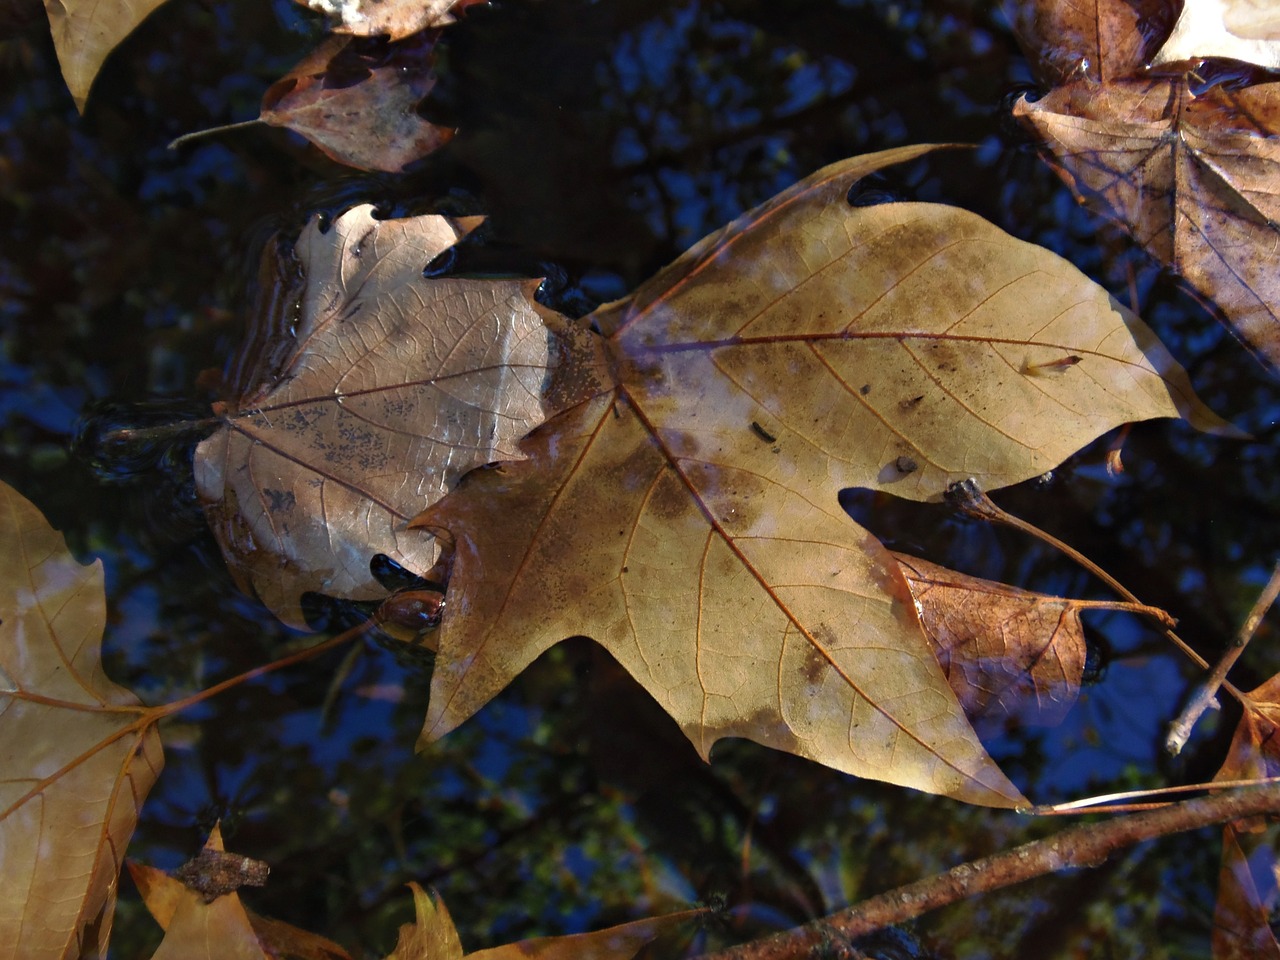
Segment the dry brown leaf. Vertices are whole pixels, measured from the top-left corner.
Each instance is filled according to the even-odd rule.
[[[1175,5],[1167,0],[1011,0],[1009,18],[1019,40],[1044,79],[1051,84],[1082,79],[1107,81],[1127,77],[1142,70],[1174,22]]]
[[[299,236],[295,250],[305,279],[301,288],[274,299],[231,380],[241,389],[239,399],[217,409],[224,426],[198,446],[195,457],[196,485],[231,569],[286,623],[303,626],[300,597],[305,590],[358,600],[379,599],[387,595],[368,567],[376,553],[425,574],[438,553],[430,537],[406,529],[406,522],[451,487],[465,471],[491,461],[521,457],[515,442],[544,419],[544,383],[558,362],[560,345],[545,325],[558,319],[531,300],[538,281],[425,280],[423,267],[473,227],[436,216],[379,222],[364,205],[339,216],[326,231],[314,219]]]
[[[1280,240],[1280,82],[1227,91],[1219,85],[1193,98],[1183,78],[1143,80],[1101,85],[1085,82],[1060,87],[1038,102],[1019,101],[1013,111],[1044,140],[1058,171],[1080,198],[1121,223],[1147,251],[1185,278],[1200,293],[1217,304],[1239,336],[1270,364],[1280,365],[1280,275],[1274,268],[1272,252]]]
[[[1221,57],[1244,61],[1270,69],[1280,68],[1280,12],[1273,0],[1184,0],[1182,10],[1168,39],[1152,60],[1153,65],[1212,57]]]
[[[1079,614],[1081,601],[1044,595],[962,574],[914,557],[894,553],[909,583],[924,629],[947,678],[971,721],[982,731],[981,721],[999,721],[1011,716],[1025,723],[1058,724],[1076,700],[1085,663],[1086,645]]]
[[[526,957],[541,960],[630,960],[648,943],[660,935],[695,920],[704,911],[694,910],[645,919],[597,931],[580,934],[526,940],[465,954],[467,960],[521,960]],[[385,960],[463,960],[463,950],[452,920],[443,902],[414,883],[409,883],[413,894],[416,918],[416,923],[401,925],[397,947]]]
[[[104,956],[112,922],[121,861],[143,801],[164,764],[159,738],[136,697],[106,677],[99,662],[106,607],[101,563],[80,566],[34,505],[0,482],[0,878],[0,958]]]
[[[1276,876],[1276,858],[1272,843],[1275,838],[1260,839],[1255,835],[1242,839],[1230,823],[1223,829],[1223,851],[1213,925],[1212,944],[1212,960],[1280,960],[1280,945],[1271,929],[1268,915],[1277,902]],[[1265,878],[1265,893],[1261,891],[1255,877]],[[1258,869],[1254,869],[1250,860],[1256,860]],[[1247,856],[1244,846],[1250,848]]]
[[[120,43],[165,0],[44,0],[61,69],[78,111],[83,113],[89,91],[106,57]]]
[[[454,131],[426,122],[414,109],[436,83],[430,57],[438,32],[429,32],[379,50],[375,55],[354,48],[350,37],[331,37],[265,92],[260,118],[270,125],[286,127],[306,138],[332,159],[355,168],[396,173],[442,146],[452,138]]]
[[[1013,807],[1022,797],[985,754],[930,650],[901,569],[875,538],[846,518],[835,495],[844,486],[876,487],[919,499],[940,496],[952,481],[973,475],[989,489],[1042,473],[1099,433],[1123,421],[1185,413],[1204,427],[1222,426],[1193,396],[1185,376],[1144,326],[1061,258],[1009,237],[976,216],[938,205],[896,204],[850,209],[845,196],[857,177],[935,148],[914,146],[829,166],[698,245],[628,300],[599,311],[594,318],[611,338],[621,386],[549,422],[521,445],[529,461],[477,473],[416,522],[451,533],[455,544],[424,741],[439,737],[470,716],[546,649],[569,635],[588,634],[609,650],[676,720],[704,758],[719,737],[742,736],[850,772],[980,803]]]
[[[471,6],[488,2],[488,0],[296,0],[302,5],[327,15],[335,20],[333,28],[335,33],[363,36],[387,35],[397,40],[426,29],[445,26],[456,21],[455,16]]]
[[[193,939],[192,923],[208,923],[209,950],[217,951],[219,938],[226,932],[233,949],[250,949],[248,956],[254,957],[253,949],[270,960],[350,960],[350,956],[344,948],[328,939],[274,919],[262,917],[245,907],[234,894],[235,884],[213,899],[235,899],[236,906],[214,910],[200,910],[213,902],[200,887],[192,887],[159,869],[128,861],[130,874],[152,916],[166,933],[177,922],[181,927],[175,935],[175,944],[167,949],[176,950],[178,941],[188,948],[199,942]],[[219,826],[215,826],[201,853],[206,860],[218,858],[243,861],[254,864],[259,862],[226,853]],[[243,929],[247,919],[251,941]],[[224,955],[213,951],[209,956],[216,958]]]

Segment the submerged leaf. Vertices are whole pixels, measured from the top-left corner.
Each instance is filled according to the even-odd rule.
[[[1076,700],[1085,664],[1086,644],[1079,616],[1081,601],[1044,595],[962,574],[914,557],[894,553],[906,576],[926,633],[951,686],[972,722],[1015,717],[1022,721],[1050,725],[1059,723]]]
[[[1149,253],[1185,278],[1200,293],[1218,305],[1238,336],[1274,367],[1280,364],[1280,278],[1271,255],[1280,239],[1280,82],[1231,90],[1219,85],[1193,97],[1183,77],[1098,84],[1082,82],[1062,86],[1036,102],[1020,100],[1013,111],[1044,140],[1058,171],[1079,197],[1122,224]]]
[[[450,141],[454,131],[428,123],[414,109],[436,83],[430,57],[437,35],[433,32],[390,46],[377,58],[364,57],[351,48],[351,37],[333,37],[326,41],[265,92],[260,118],[270,125],[286,127],[307,138],[333,160],[360,169],[396,173]],[[361,71],[364,77],[351,83],[350,72]]]
[[[405,528],[407,521],[444,493],[469,469],[495,460],[519,458],[516,441],[545,418],[544,388],[565,347],[546,326],[558,318],[531,300],[538,281],[425,280],[423,267],[473,227],[436,216],[379,222],[364,205],[342,214],[326,231],[313,219],[295,247],[305,279],[298,302],[276,302],[270,318],[276,332],[249,338],[250,353],[233,378],[244,394],[218,410],[224,425],[195,451],[196,482],[211,524],[232,569],[283,621],[301,627],[300,595],[307,590],[358,600],[381,599],[387,592],[370,572],[370,562],[378,553],[421,575],[431,567],[438,551],[431,538]]]
[[[82,567],[32,504],[0,482],[0,878],[0,957],[74,958],[104,955],[113,917],[118,874],[143,801],[164,765],[159,738],[136,697],[104,676],[100,660],[106,606],[101,563]]]

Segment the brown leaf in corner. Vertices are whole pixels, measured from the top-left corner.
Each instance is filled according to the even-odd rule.
[[[926,633],[951,686],[972,722],[982,731],[983,721],[998,722],[1010,716],[1026,723],[1059,724],[1076,699],[1085,663],[1086,645],[1079,616],[1080,602],[1036,593],[962,574],[914,557],[894,553],[909,583]]]
[[[1275,851],[1276,829],[1271,827],[1263,837],[1257,834],[1241,836],[1231,823],[1223,827],[1223,849],[1213,923],[1212,960],[1280,960],[1280,946],[1270,926],[1270,915],[1278,900],[1276,877],[1277,860]]]
[[[271,125],[285,127],[307,138],[330,158],[351,167],[395,173],[440,148],[452,138],[453,131],[427,122],[415,110],[436,83],[430,60],[438,31],[427,31],[403,42],[372,48],[349,37],[330,37],[264,94],[260,119]]]
[[[1280,273],[1274,269],[1274,252],[1280,237],[1280,82],[1231,90],[1218,85],[1194,97],[1182,77],[1097,84],[1085,81],[1067,84],[1038,101],[1019,100],[1013,111],[1043,139],[1057,170],[1080,198],[1121,223],[1149,253],[1184,277],[1203,296],[1217,304],[1238,336],[1272,366],[1280,366]]]

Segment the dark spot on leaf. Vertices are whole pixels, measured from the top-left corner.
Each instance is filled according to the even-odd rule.
[[[897,470],[904,475],[912,473],[918,469],[918,463],[912,458],[908,456],[899,456],[894,462]]]
[[[758,422],[753,420],[751,423],[751,430],[761,439],[767,443],[774,443],[777,438],[765,430]]]
[[[919,395],[912,398],[907,399],[900,402],[899,407],[905,411],[913,409],[917,405],[924,399],[924,395]]]
[[[871,392],[871,388],[870,384],[865,384],[859,389],[859,393],[863,396],[867,396]]]

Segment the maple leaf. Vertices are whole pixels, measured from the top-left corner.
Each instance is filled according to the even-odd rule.
[[[1147,251],[1186,279],[1194,288],[1219,306],[1237,335],[1273,367],[1280,362],[1280,280],[1269,253],[1280,240],[1280,191],[1276,187],[1280,156],[1280,84],[1270,83],[1230,91],[1218,86],[1193,97],[1184,78],[1067,84],[1034,103],[1022,98],[1013,111],[1044,140],[1058,172],[1081,200],[1120,222]]]
[[[1171,62],[1216,57],[1228,58],[1248,62],[1270,69],[1280,68],[1280,15],[1273,2],[1254,0],[1185,0],[1178,18],[1167,40],[1152,60],[1152,66]]]
[[[975,476],[988,488],[1039,475],[1097,434],[1123,421],[1182,414],[1210,430],[1224,426],[1195,399],[1184,374],[1144,326],[1068,263],[960,210],[924,203],[851,208],[845,197],[857,177],[936,148],[927,146],[887,151],[829,166],[699,244],[629,298],[592,315],[609,339],[620,382],[615,389],[562,414],[520,444],[528,461],[474,474],[414,523],[452,537],[449,587],[423,740],[436,739],[468,717],[545,650],[568,635],[585,634],[600,642],[676,720],[704,758],[719,737],[743,736],[850,772],[980,803],[1011,807],[1024,801],[982,749],[929,648],[901,567],[873,536],[849,520],[836,501],[841,486],[871,486],[916,499],[938,498],[957,479]]]
[[[199,881],[195,886],[155,868],[129,861],[129,871],[149,912],[167,934],[154,957],[184,958],[198,956],[244,960],[275,960],[286,957],[292,960],[351,960],[344,947],[318,935],[283,922],[261,916],[244,906],[235,890],[243,878],[259,871],[250,865],[266,866],[240,856],[226,853],[219,825],[215,826],[195,863],[220,864],[222,869],[207,866],[200,875],[216,886]],[[221,884],[211,873],[222,873]],[[209,897],[209,890],[216,889],[216,896]]]
[[[136,697],[104,676],[100,660],[106,606],[101,562],[82,567],[69,553],[62,538],[31,503],[0,482],[0,878],[0,957],[73,957],[104,956],[113,918],[118,874],[143,801],[164,765],[160,739]]]
[[[333,37],[323,43],[264,94],[260,119],[271,125],[285,127],[307,138],[333,160],[359,169],[397,172],[449,142],[454,131],[428,123],[414,109],[436,83],[430,56],[439,32],[432,31],[387,47],[376,57],[352,46],[351,37]],[[351,83],[351,74],[365,73],[364,78]]]
[[[602,930],[573,935],[530,939],[464,954],[456,929],[445,905],[435,896],[426,892],[417,883],[410,883],[415,909],[416,922],[401,926],[397,947],[385,960],[461,960],[464,956],[469,960],[523,960],[530,957],[539,960],[630,960],[647,944],[663,933],[687,923],[703,914],[701,910],[685,911],[631,922]]]
[[[1011,18],[1016,36],[1047,81],[1054,84],[1084,78],[1106,81],[1128,76],[1145,68],[1159,38],[1166,35],[1173,19],[1172,7],[1164,0],[1030,0],[1013,6]]]
[[[532,302],[538,281],[425,280],[425,264],[466,234],[477,221],[455,222],[437,215],[379,222],[368,205],[350,209],[325,229],[313,218],[296,242],[296,257],[304,278],[291,286],[289,266],[266,256],[267,303],[231,377],[238,399],[215,407],[224,424],[196,448],[196,485],[225,556],[238,579],[288,624],[304,626],[299,597],[306,590],[363,601],[387,595],[368,566],[381,553],[408,569],[425,574],[438,551],[431,538],[406,530],[406,523],[470,469],[494,460],[520,458],[515,442],[546,417],[544,388],[567,341],[552,338],[559,317]]]
[[[63,76],[78,111],[83,113],[90,89],[106,57],[120,43],[165,0],[44,0],[56,51]]]
[[[333,32],[358,36],[388,35],[393,41],[430,28],[445,26],[456,21],[455,15],[476,4],[486,4],[489,0],[297,0],[301,5],[334,18]]]

